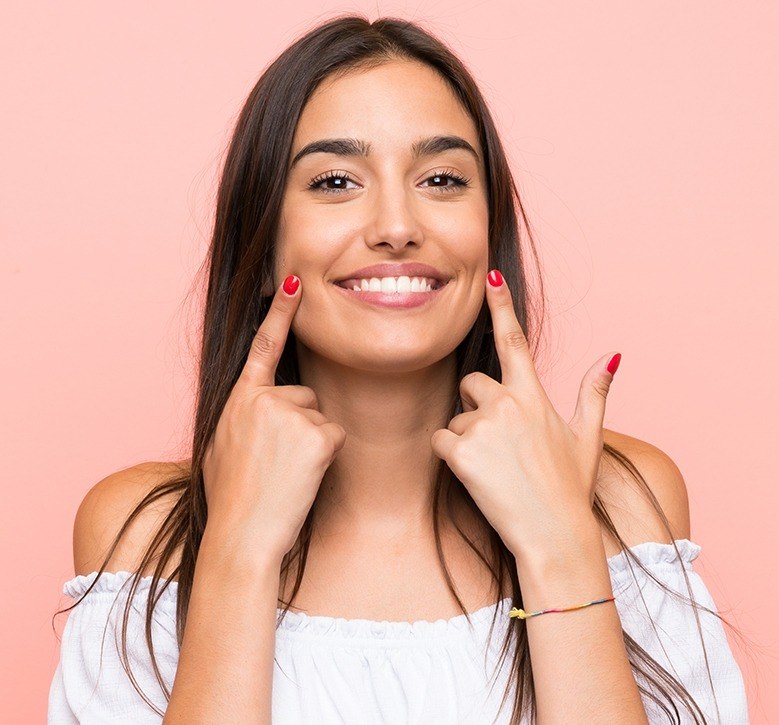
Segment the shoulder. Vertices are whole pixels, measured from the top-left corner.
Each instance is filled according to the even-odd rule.
[[[89,489],[79,506],[74,520],[73,537],[74,570],[76,575],[86,575],[100,568],[115,538],[133,510],[154,487],[180,473],[184,473],[188,467],[188,461],[174,462],[145,462],[113,473],[99,481]],[[144,508],[124,533],[106,565],[105,571],[135,571],[151,538],[175,501],[176,495],[167,495]],[[152,574],[151,569],[142,575]]]
[[[604,454],[601,461],[596,490],[617,531],[629,547],[648,541],[670,543],[671,539],[645,488],[611,457]],[[690,518],[688,492],[682,473],[671,457],[659,448],[649,443],[627,435],[604,429],[604,442],[626,456],[641,474],[668,520],[674,539],[690,538]],[[604,529],[604,542],[609,556],[619,553],[621,548],[618,542]]]

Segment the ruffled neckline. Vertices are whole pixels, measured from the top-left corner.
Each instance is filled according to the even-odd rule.
[[[486,628],[492,620],[496,609],[500,610],[497,615],[497,622],[503,621],[511,603],[511,596],[469,613],[470,620],[463,614],[448,619],[407,621],[352,619],[310,614],[289,610],[279,622],[283,609],[277,608],[278,632],[327,637],[378,639],[414,639],[464,635],[472,631],[471,624],[476,628]],[[673,545],[649,541],[630,547],[630,551],[645,565],[679,564]],[[103,572],[89,593],[98,595],[109,593],[115,595],[121,591],[126,595],[132,585],[128,581],[134,573],[124,570],[113,572]],[[83,595],[99,574],[95,571],[87,575],[78,575],[64,583],[62,592],[74,599]],[[608,558],[607,563],[612,579],[630,571],[632,562],[624,551]],[[702,547],[688,539],[676,539],[675,542],[686,565],[699,556]],[[170,580],[157,605],[170,608],[175,612],[178,581]],[[135,594],[147,599],[153,576],[140,577]],[[156,593],[168,580],[160,578]]]
[[[352,639],[413,639],[434,638],[467,634],[471,632],[468,618],[475,629],[481,630],[492,621],[496,609],[502,610],[497,614],[499,622],[503,610],[508,613],[511,597],[508,597],[469,613],[468,617],[462,614],[449,619],[406,621],[372,620],[357,618],[351,619],[310,614],[289,610],[285,615],[278,628],[283,631],[324,637],[333,636]],[[283,610],[277,609],[278,614]]]

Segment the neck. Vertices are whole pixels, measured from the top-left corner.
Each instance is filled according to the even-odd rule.
[[[429,367],[406,372],[349,369],[320,357],[298,343],[298,357],[301,383],[316,391],[320,411],[329,421],[339,423],[346,431],[346,442],[323,477],[316,504],[316,535],[325,538],[337,536],[338,540],[368,537],[378,539],[432,535],[431,526],[435,467],[439,460],[432,451],[430,440],[434,431],[447,426],[450,406],[456,383],[456,366],[453,354]]]

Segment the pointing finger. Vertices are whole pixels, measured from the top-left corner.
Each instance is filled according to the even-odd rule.
[[[300,279],[294,275],[288,275],[281,287],[277,289],[268,312],[257,330],[241,375],[251,384],[259,386],[274,386],[276,369],[285,346],[292,320],[298,308],[302,294],[300,287]]]
[[[537,392],[543,392],[543,388],[537,375],[525,334],[518,320],[514,306],[512,295],[499,270],[495,269],[487,275],[487,290],[486,295],[492,319],[495,344],[501,368],[501,383],[519,392],[528,392],[531,388]]]

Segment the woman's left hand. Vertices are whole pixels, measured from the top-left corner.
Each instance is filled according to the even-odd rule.
[[[583,525],[589,533],[598,526],[593,511],[595,485],[603,446],[603,424],[607,394],[620,358],[613,353],[601,357],[588,371],[582,381],[574,415],[568,424],[556,412],[537,375],[526,338],[515,313],[510,291],[498,273],[499,287],[486,281],[486,296],[492,319],[495,343],[501,369],[502,383],[480,372],[471,373],[461,380],[460,389],[464,412],[452,418],[447,428],[436,430],[430,440],[434,453],[444,460],[466,487],[477,506],[515,557],[525,556],[561,542],[573,543]],[[613,358],[612,373],[606,367]]]

